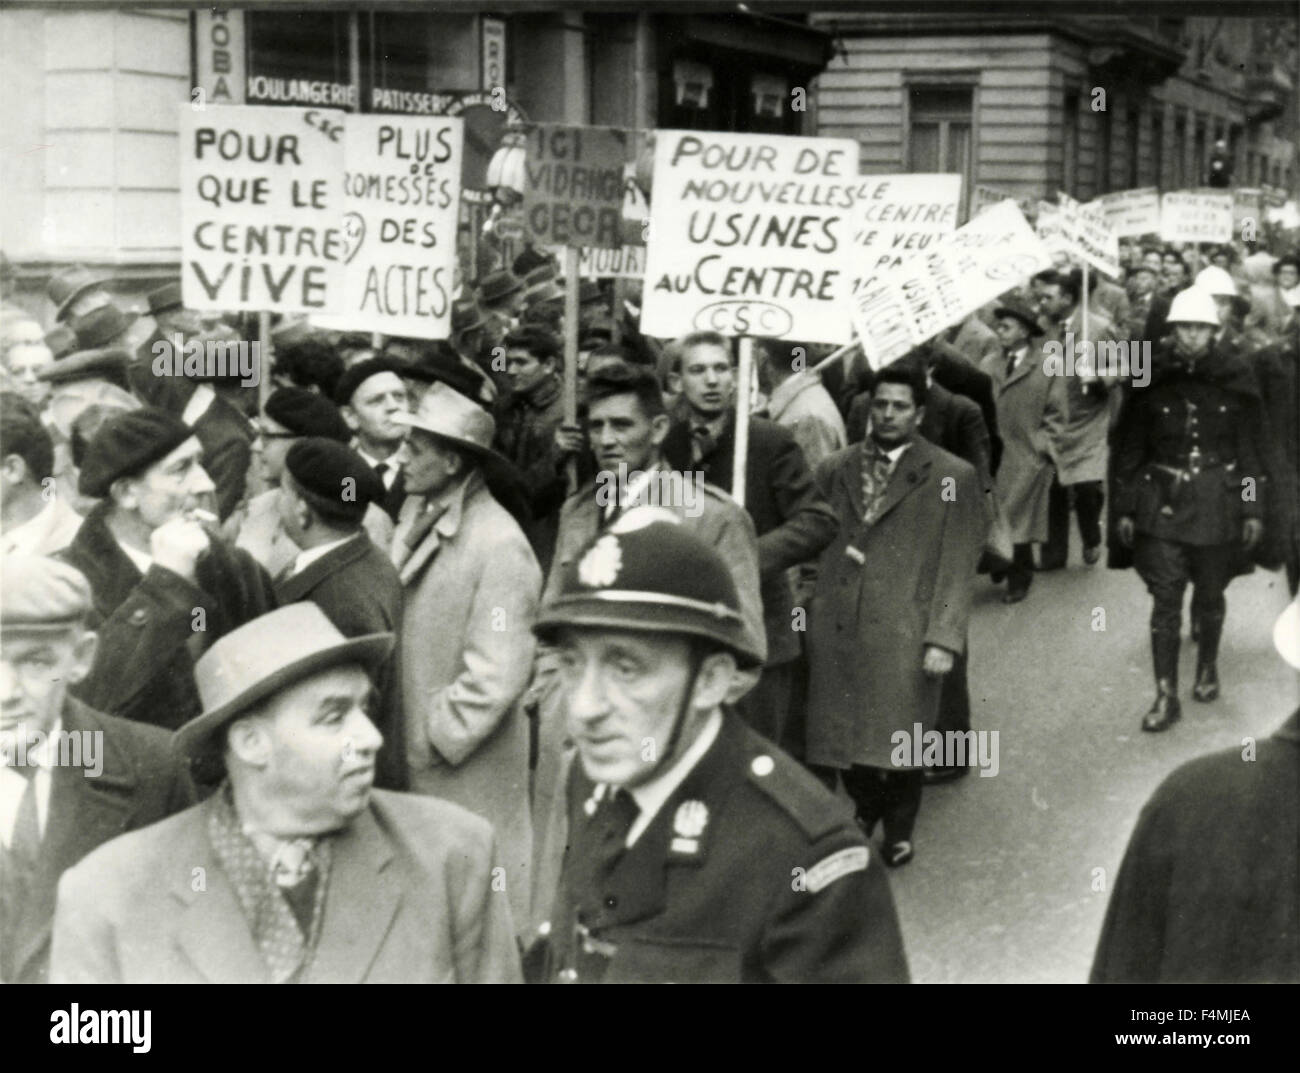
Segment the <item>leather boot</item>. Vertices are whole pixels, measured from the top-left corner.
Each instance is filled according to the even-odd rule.
[[[1216,665],[1218,648],[1224,621],[1224,616],[1204,613],[1199,616],[1197,668],[1193,696],[1198,702],[1211,702],[1219,696],[1220,691]]]
[[[1177,673],[1180,638],[1177,631],[1151,630],[1153,661],[1157,690],[1157,695],[1153,704],[1146,714],[1141,724],[1143,731],[1156,732],[1165,730],[1181,717],[1181,707],[1177,695]]]

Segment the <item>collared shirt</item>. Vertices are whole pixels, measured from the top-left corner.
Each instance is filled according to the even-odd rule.
[[[670,767],[656,774],[652,778],[629,791],[640,811],[628,832],[626,844],[629,848],[638,840],[671,796],[702,759],[717,738],[722,726],[722,715],[720,710],[715,709],[694,741]]]
[[[391,489],[404,460],[404,454],[400,448],[385,459],[375,458],[364,450],[360,445],[360,441],[354,438],[350,446],[356,451],[372,470],[382,464],[386,467],[381,478],[386,490]]]
[[[215,391],[210,384],[200,383],[191,395],[182,412],[181,419],[188,426],[193,427],[196,423],[208,410],[216,399]]]
[[[47,556],[68,546],[74,538],[83,518],[56,495],[28,520],[5,531],[0,539],[0,550],[5,554],[15,554]]]
[[[347,543],[352,537],[348,536],[302,551],[296,556],[290,576],[298,574],[305,570],[311,563],[321,558],[331,551]]]
[[[123,542],[118,541],[119,546],[122,550],[140,571],[142,575],[147,573],[153,562],[152,557],[144,552],[137,549]]]
[[[40,746],[26,753],[27,764],[38,768],[32,782],[36,799],[39,830],[43,838],[46,829],[52,780],[51,770],[57,757],[57,743],[61,728],[61,719],[53,726]],[[6,765],[0,763],[0,840],[7,849],[11,840],[20,804],[29,784],[27,778],[14,772]]]
[[[910,440],[903,443],[892,449],[886,450],[882,450],[874,441],[868,440],[874,450],[879,451],[889,460],[889,468],[888,472],[891,476],[897,466],[899,461],[908,448],[912,445]]]
[[[1008,378],[1013,375],[1016,370],[1029,353],[1029,346],[1026,344],[1016,350],[1006,354],[1008,365],[1006,374]]]
[[[639,504],[650,483],[659,471],[667,471],[668,467],[663,461],[658,461],[645,470],[639,472],[624,485],[620,482],[616,483],[619,494],[617,500],[612,499],[603,506],[603,517],[607,521],[630,506]]]

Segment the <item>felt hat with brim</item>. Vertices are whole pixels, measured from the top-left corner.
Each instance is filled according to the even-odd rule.
[[[36,379],[55,384],[106,376],[124,375],[131,360],[131,353],[122,347],[102,347],[93,349],[76,351],[56,360],[36,374]]]
[[[994,319],[1008,317],[1019,320],[1033,333],[1037,334],[1040,330],[1035,310],[1026,302],[1016,297],[1012,297],[994,309]]]
[[[96,287],[104,287],[109,281],[107,277],[81,266],[75,266],[51,279],[47,291],[48,296],[56,308],[55,321],[62,321],[76,299]]]
[[[458,334],[483,327],[485,323],[482,313],[475,301],[467,299],[455,301],[452,311],[452,334]]]
[[[260,701],[321,671],[347,664],[360,664],[372,673],[391,655],[396,639],[393,633],[374,633],[347,639],[313,602],[297,602],[253,619],[214,642],[195,665],[194,677],[204,711],[177,731],[176,743],[183,753],[191,756],[208,744],[215,733]]]
[[[523,282],[510,271],[501,270],[490,274],[483,279],[478,287],[480,300],[488,304],[500,301],[522,290],[524,286]]]
[[[64,357],[76,351],[78,347],[76,335],[71,326],[64,324],[58,324],[45,335],[45,344],[51,351],[56,360]]]
[[[525,289],[523,301],[526,309],[547,302],[563,302],[566,293],[552,280],[544,280]]]
[[[487,411],[456,390],[442,382],[433,382],[423,396],[416,411],[394,414],[392,420],[469,450],[480,457],[506,461],[491,448],[495,433],[495,421]]]
[[[115,305],[110,304],[91,311],[75,319],[71,325],[76,335],[78,349],[89,350],[106,347],[125,332],[137,318],[137,314],[124,312]]]
[[[148,305],[149,315],[155,315],[176,309],[183,308],[182,288],[179,280],[165,284],[148,294]]]

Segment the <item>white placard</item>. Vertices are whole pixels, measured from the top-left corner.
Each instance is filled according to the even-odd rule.
[[[182,241],[181,264],[183,301],[190,309],[219,311],[320,312],[336,308],[342,296],[347,245],[338,186],[343,167],[343,113],[320,109],[233,106],[196,110],[186,103],[179,106]]]
[[[1151,187],[1114,192],[1102,195],[1089,204],[1100,204],[1103,209],[1111,229],[1119,237],[1159,233],[1161,219],[1160,196],[1157,188]]]
[[[348,329],[425,339],[448,339],[456,259],[456,242],[462,161],[463,119],[446,117],[348,115],[341,203],[348,246],[345,289],[331,321]]]
[[[854,323],[872,369],[883,367],[982,306],[1052,264],[1050,251],[1031,229],[1014,201],[1007,200],[984,211],[946,239],[934,252],[908,259],[903,264],[880,275],[870,289],[852,300]]]
[[[862,177],[863,185],[868,192],[855,219],[854,243],[860,248],[858,276],[852,281],[855,294],[868,286],[872,275],[898,265],[906,258],[936,248],[942,237],[956,231],[961,191],[961,176],[957,174],[908,174]]]
[[[1109,226],[1102,207],[1094,202],[1083,204],[1063,193],[1058,193],[1059,219],[1070,252],[1106,275],[1120,276],[1118,238]]]
[[[1164,194],[1161,199],[1161,218],[1160,235],[1166,242],[1225,242],[1231,240],[1233,232],[1233,196],[1230,191],[1220,192],[1177,191]]]
[[[842,298],[855,262],[854,230],[860,213],[864,181],[858,177],[858,146],[854,140],[663,130],[657,132],[641,331],[655,337],[675,337],[695,330],[841,344],[851,337],[849,306]]]

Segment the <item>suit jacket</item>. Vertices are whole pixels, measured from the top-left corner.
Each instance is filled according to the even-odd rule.
[[[284,530],[278,507],[278,488],[271,488],[245,502],[227,519],[222,528],[222,534],[229,543],[246,551],[274,578],[294,560],[300,550]],[[393,522],[381,505],[371,502],[367,507],[363,520],[363,528],[375,547],[386,553],[390,546],[394,527]]]
[[[315,602],[344,636],[353,637],[382,632],[401,632],[403,590],[396,568],[362,531],[313,561],[303,570],[275,583],[276,598],[281,606],[300,601]],[[374,677],[378,698],[373,717],[376,725],[385,738],[378,755],[375,785],[383,789],[402,790],[409,788],[404,749],[399,655],[396,651]]]
[[[522,701],[532,667],[535,644],[530,627],[536,616],[542,580],[538,564],[520,527],[492,496],[477,471],[448,502],[447,509],[421,539],[415,529],[425,511],[424,496],[409,497],[394,534],[393,553],[404,591],[400,657],[407,761],[412,790],[453,801],[491,821],[505,860],[507,888],[516,920],[524,927],[528,919],[532,838],[529,804],[529,735]]]
[[[816,466],[822,459],[847,445],[844,421],[832,398],[815,373],[803,372],[792,375],[772,391],[768,407],[770,419],[790,430],[801,449],[809,466]]]
[[[568,853],[543,979],[576,973],[576,979],[612,982],[908,982],[907,965],[887,878],[847,806],[787,755],[728,713],[716,740],[657,813],[635,844],[623,852],[598,888],[583,882],[588,863],[577,858],[579,835]],[[583,807],[594,787],[576,764],[569,783],[570,829],[578,833],[589,820]],[[589,951],[574,927],[579,907],[597,948]],[[677,837],[692,812],[689,838]]]
[[[804,456],[790,431],[765,418],[751,417],[746,465],[745,507],[757,531],[768,665],[784,664],[799,657],[801,650],[798,634],[791,629],[794,594],[786,568],[812,561],[836,536],[836,520],[815,486]],[[690,423],[681,420],[673,425],[662,446],[663,455],[671,467],[683,473],[702,472],[704,481],[729,493],[732,487],[735,443],[734,422],[729,421],[710,456],[697,464],[693,462]]]
[[[69,697],[62,710],[62,728],[65,732],[100,734],[97,757],[103,765],[98,775],[91,776],[86,767],[60,766],[53,767],[48,812],[38,868],[17,932],[20,937],[15,979],[6,982],[43,983],[48,979],[51,935],[59,877],[93,850],[125,832],[143,828],[191,805],[194,790],[181,761],[172,749],[170,736],[161,730],[105,715]]]
[[[193,425],[193,431],[203,447],[202,465],[215,485],[219,516],[223,520],[229,516],[244,496],[246,479],[252,456],[252,443],[256,435],[249,420],[232,405],[218,395]]]
[[[198,585],[155,563],[143,576],[109,531],[105,519],[109,504],[105,502],[86,518],[71,545],[59,556],[85,574],[91,585],[94,605],[86,625],[100,635],[92,671],[72,692],[93,708],[129,719],[174,729],[200,713],[201,706],[193,678],[194,656],[189,642],[195,636],[196,610],[203,609],[202,640],[210,642],[276,606],[271,580],[247,553],[214,539],[196,567]]]
[[[1055,435],[1054,451],[1058,480],[1064,485],[1105,480],[1107,475],[1108,445],[1111,411],[1111,392],[1117,388],[1120,378],[1091,379],[1077,373],[1061,377],[1065,382],[1065,408],[1064,421]],[[1068,371],[1070,358],[1064,347],[1067,333],[1072,333],[1076,344],[1083,339],[1081,308],[1076,308],[1060,328],[1046,337],[1063,345],[1062,360]],[[1119,339],[1113,324],[1100,314],[1089,309],[1088,327],[1090,340],[1095,344]],[[1077,365],[1079,357],[1076,352],[1074,359]]]
[[[918,722],[932,727],[937,716],[941,680],[927,678],[922,670],[925,647],[934,645],[958,654],[963,651],[978,562],[989,522],[976,472],[969,464],[917,436],[893,468],[874,525],[866,526],[861,471],[864,449],[856,444],[826,460],[817,470],[817,480],[840,520],[840,534],[821,556],[816,594],[808,619],[810,679],[807,713],[807,762],[841,768],[857,763],[891,769],[892,734]]]
[[[318,945],[303,982],[516,982],[521,974],[507,899],[493,889],[493,869],[498,863],[491,830],[484,821],[447,802],[375,790],[365,811],[334,837],[332,866]],[[60,883],[54,929],[51,980],[63,983],[231,983],[270,982],[233,886],[211,846],[206,826],[212,798],[177,815],[102,847],[64,875]]]
[[[1189,761],[1170,774],[1142,809],[1117,875],[1095,955],[1090,981],[1117,983],[1300,983],[1300,781],[1300,713],[1294,713],[1272,737],[1259,740],[1253,762],[1244,762],[1240,746]]]

